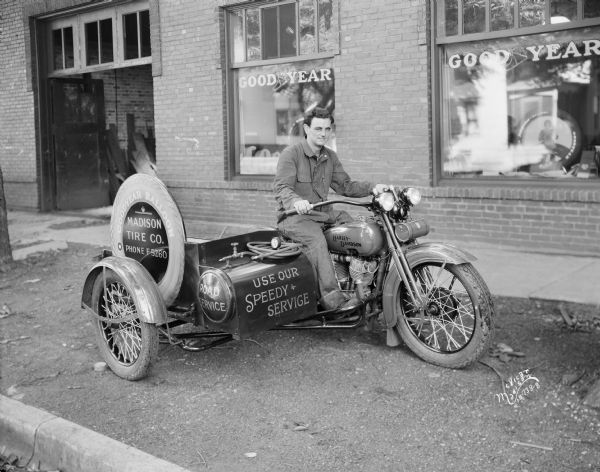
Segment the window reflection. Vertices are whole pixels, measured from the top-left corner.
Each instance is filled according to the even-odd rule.
[[[463,28],[465,34],[482,32],[485,31],[485,12],[486,14],[485,4],[479,0],[463,0]]]
[[[497,31],[509,29],[514,27],[514,0],[491,0],[490,11],[491,16],[490,25],[492,31]]]
[[[545,18],[546,1],[550,0],[520,0],[520,6],[519,10],[520,14],[520,26],[523,27],[542,25],[546,23]]]
[[[600,1],[596,0],[585,0],[584,5],[584,18],[593,18],[600,17]]]
[[[239,145],[236,162],[240,174],[274,174],[279,154],[286,146],[295,142],[303,137],[302,124],[304,113],[316,106],[326,107],[333,112],[335,105],[334,75],[329,60],[319,60],[238,69],[235,73],[238,89],[237,109],[239,121]]]
[[[551,0],[551,23],[553,24],[574,21],[577,17],[577,0]]]
[[[457,177],[500,176],[522,177],[537,176],[568,179],[598,177],[600,142],[599,104],[600,100],[600,29],[573,31],[451,45],[446,46],[443,91],[443,154],[442,170],[444,175]]]

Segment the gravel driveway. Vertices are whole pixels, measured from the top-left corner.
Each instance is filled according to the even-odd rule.
[[[92,366],[101,359],[94,343],[91,321],[80,307],[80,289],[97,250],[85,245],[70,245],[68,250],[29,259],[0,274],[0,318],[1,392],[194,471],[319,471],[515,471],[600,470],[600,411],[585,406],[582,401],[589,386],[600,376],[600,321],[597,307],[566,305],[567,311],[581,321],[576,329],[567,328],[555,303],[497,297],[496,351],[468,370],[448,370],[424,363],[403,347],[387,348],[383,331],[270,331],[243,343],[233,342],[197,354],[164,344],[149,377],[136,383],[122,380],[109,371],[95,372]],[[522,372],[538,379],[514,406],[507,403],[500,377],[516,379]],[[508,345],[518,355],[500,354]]]

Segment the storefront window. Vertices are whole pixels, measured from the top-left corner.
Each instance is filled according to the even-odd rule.
[[[286,0],[276,3],[253,3],[241,8],[235,8],[228,12],[228,22],[231,69],[234,84],[231,90],[234,117],[231,122],[234,129],[232,134],[233,166],[236,175],[271,175],[275,174],[278,157],[283,149],[303,137],[302,122],[305,113],[316,106],[324,107],[333,112],[335,107],[334,76],[331,57],[339,51],[339,27],[338,0]],[[335,139],[330,142],[335,146]]]
[[[316,106],[325,107],[332,111],[335,107],[334,76],[329,59],[298,62],[238,69],[235,73],[238,100],[237,105],[239,120],[239,145],[236,162],[240,174],[274,174],[280,153],[286,146],[295,142],[303,137],[302,122],[304,113]]]
[[[441,49],[443,61],[442,69],[441,170],[444,177],[474,178],[481,177],[516,178],[527,177],[565,179],[575,180],[597,178],[600,158],[600,26],[582,29],[444,45]],[[531,9],[532,19],[540,17]]]

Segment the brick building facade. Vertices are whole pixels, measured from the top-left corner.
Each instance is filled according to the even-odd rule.
[[[323,43],[330,28],[319,34],[324,4],[334,12],[325,20],[334,22],[333,43],[290,58],[280,52],[286,47],[284,29],[275,40],[280,57],[250,61],[250,22],[239,31],[246,36],[244,60],[231,60],[237,52],[236,18],[249,21],[257,8],[290,4],[285,2],[244,2],[237,0],[151,0],[134,4],[149,11],[152,55],[130,63],[115,58],[115,63],[49,72],[43,49],[50,31],[86,25],[104,11],[114,8],[116,21],[120,21],[120,9],[131,2],[96,2],[72,0],[26,1],[9,0],[2,2],[0,22],[0,107],[0,164],[3,170],[8,207],[54,210],[47,188],[53,173],[47,169],[48,137],[44,138],[48,91],[43,92],[49,79],[101,80],[104,85],[104,125],[116,124],[121,145],[127,147],[123,113],[133,113],[138,132],[155,134],[158,172],[179,204],[189,236],[213,237],[225,230],[230,233],[254,226],[273,226],[275,204],[271,189],[273,175],[243,172],[238,157],[246,153],[238,135],[245,125],[237,96],[242,79],[269,82],[269,72],[299,61],[312,71],[325,68],[335,76],[335,145],[348,173],[355,178],[418,187],[425,197],[414,213],[427,218],[433,229],[430,239],[476,241],[536,250],[577,254],[597,254],[600,246],[600,181],[592,178],[555,178],[544,175],[490,177],[480,171],[450,174],[444,170],[447,162],[442,158],[444,85],[444,51],[460,41],[439,33],[440,13],[428,0],[328,0],[291,2],[299,29],[307,24],[302,7],[317,25],[311,31]],[[260,10],[263,32],[261,47],[265,50],[270,40],[264,33],[269,9]],[[539,24],[517,32],[522,36],[547,33]],[[597,17],[581,20],[589,30],[600,24]],[[488,33],[472,36],[477,42],[496,38]],[[286,12],[282,9],[273,12],[282,25]],[[549,25],[551,32],[558,31],[558,26]]]

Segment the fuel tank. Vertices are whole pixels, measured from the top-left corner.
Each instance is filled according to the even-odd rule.
[[[360,256],[371,256],[377,254],[384,246],[385,242],[385,238],[381,228],[375,222],[354,221],[327,229],[324,233],[328,246],[330,250],[339,253]]]

